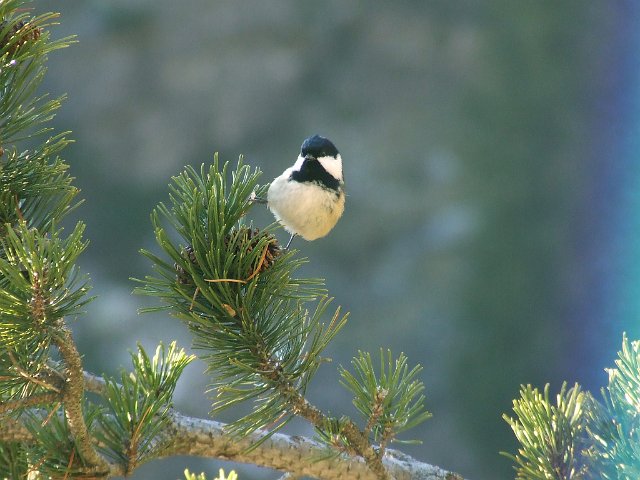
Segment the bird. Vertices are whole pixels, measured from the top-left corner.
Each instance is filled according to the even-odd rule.
[[[308,241],[312,241],[325,236],[332,230],[344,212],[345,202],[344,181],[341,156],[334,144],[328,139],[319,135],[314,135],[304,140],[295,163],[272,181],[267,192],[267,206],[277,220],[291,235],[285,249],[288,249],[293,239],[297,235]]]

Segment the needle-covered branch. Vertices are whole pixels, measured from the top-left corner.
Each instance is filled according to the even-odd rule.
[[[170,457],[176,455],[215,458],[256,465],[297,475],[326,480],[337,479],[375,480],[378,478],[362,460],[344,455],[328,458],[326,444],[307,438],[276,433],[263,441],[264,432],[256,432],[240,440],[227,432],[225,424],[208,419],[193,418],[173,412],[168,416],[169,420],[158,434],[159,442],[165,447],[157,452],[156,458]],[[388,450],[383,460],[384,466],[395,480],[464,480],[459,475],[419,461],[394,450]],[[15,423],[5,428],[0,428],[0,444],[6,440],[17,439],[26,443],[37,443],[37,437],[23,427]],[[96,385],[103,383],[97,379]]]
[[[31,8],[24,8],[25,0],[6,0],[0,3],[0,110],[0,237],[8,224],[14,227],[24,220],[29,228],[35,228],[44,233],[54,230],[54,226],[78,204],[73,202],[78,192],[68,173],[68,166],[57,156],[69,142],[65,137],[65,133],[51,134],[51,128],[45,124],[52,119],[65,96],[51,99],[46,95],[36,93],[44,78],[49,52],[69,46],[73,41],[73,36],[52,41],[49,27],[55,24],[58,14],[48,13],[37,16],[31,15]],[[30,139],[29,148],[24,148],[21,144],[26,139]],[[43,139],[39,145],[34,139]]]
[[[81,315],[84,305],[90,301],[88,279],[80,275],[75,262],[88,245],[83,238],[84,224],[79,222],[68,236],[58,225],[79,203],[67,166],[59,156],[69,142],[65,133],[54,133],[48,125],[63,98],[39,93],[49,52],[68,46],[74,39],[52,40],[49,30],[58,14],[33,15],[25,0],[0,0],[0,478],[48,477],[57,478],[95,478],[129,474],[144,462],[171,454],[203,454],[247,461],[300,474],[336,479],[348,471],[350,478],[406,478],[384,451],[398,432],[429,417],[422,409],[421,385],[404,363],[382,370],[382,376],[360,390],[352,388],[358,405],[372,406],[363,427],[348,418],[333,419],[310,403],[305,396],[310,381],[326,359],[321,355],[348,319],[339,307],[333,309],[322,280],[295,277],[297,269],[308,260],[278,244],[276,223],[259,229],[247,217],[257,198],[265,194],[268,186],[257,184],[261,172],[244,165],[241,157],[236,168],[218,162],[217,154],[211,167],[189,168],[172,180],[168,204],[159,204],[151,216],[161,254],[143,251],[152,261],[156,273],[139,282],[137,292],[160,298],[165,304],[149,310],[166,309],[186,323],[194,337],[193,343],[210,373],[214,414],[243,402],[253,402],[255,409],[225,426],[218,440],[215,424],[185,418],[172,411],[172,397],[178,378],[192,358],[174,345],[160,346],[151,359],[140,346],[132,358],[132,368],[116,378],[89,376],[83,372],[82,356],[74,341],[69,322]],[[296,415],[311,422],[325,443],[291,439],[275,434]],[[225,447],[221,453],[208,445],[197,451],[200,433]]]
[[[175,440],[173,448],[164,453],[168,455],[190,455],[221,458],[264,466],[299,475],[322,479],[345,479],[374,480],[379,477],[360,459],[347,456],[327,458],[327,446],[323,443],[297,436],[293,437],[278,433],[269,436],[267,440],[261,441],[265,432],[256,432],[240,440],[226,433],[225,425],[211,420],[190,418],[178,415],[173,417],[173,422],[167,431]],[[389,451],[384,459],[384,466],[395,480],[463,480],[460,476],[437,467],[423,463],[395,451]],[[256,443],[260,444],[253,448]]]
[[[157,452],[164,448],[159,434],[168,423],[173,394],[178,380],[183,370],[195,358],[176,348],[175,341],[167,348],[160,344],[152,360],[140,345],[137,354],[132,354],[133,371],[129,373],[123,371],[118,382],[113,379],[106,379],[100,386],[100,392],[106,402],[106,406],[97,418],[96,436],[101,444],[100,450],[108,458],[118,465],[125,475],[129,475],[141,464],[157,456]]]
[[[194,336],[194,345],[208,365],[208,372],[213,376],[212,389],[215,394],[212,414],[246,401],[255,403],[252,411],[226,426],[229,432],[242,438],[268,428],[262,442],[297,415],[311,422],[330,446],[336,447],[335,436],[341,437],[341,446],[334,454],[349,453],[363,458],[379,479],[389,478],[381,461],[387,444],[399,432],[427,419],[431,415],[423,410],[422,384],[414,379],[419,369],[408,371],[405,356],[382,370],[379,383],[375,378],[362,389],[356,389],[354,376],[346,383],[357,396],[356,405],[377,403],[384,410],[379,419],[363,431],[348,419],[335,420],[311,405],[304,395],[308,384],[323,361],[322,352],[344,325],[347,317],[338,308],[327,323],[322,320],[330,303],[320,279],[301,280],[294,277],[295,272],[307,259],[296,257],[296,252],[282,249],[274,237],[274,224],[260,231],[246,218],[255,197],[265,190],[258,184],[259,170],[251,169],[240,160],[234,170],[226,162],[221,168],[216,155],[211,168],[202,167],[199,173],[190,168],[172,179],[170,205],[160,204],[151,215],[157,241],[169,260],[147,251],[142,252],[153,262],[156,275],[143,279],[137,293],[159,297],[172,314],[186,322]],[[382,391],[390,394],[381,400]]]
[[[522,388],[519,399],[514,400],[513,410],[516,418],[505,416],[520,444],[517,454],[505,454],[514,461],[518,479],[535,479],[580,480],[584,479],[629,480],[640,478],[640,341],[629,342],[625,335],[614,368],[607,369],[609,376],[608,386],[602,390],[602,401],[598,401],[593,395],[582,390],[577,384],[568,390],[564,383],[553,401],[550,397],[548,385],[541,391],[528,385]]]

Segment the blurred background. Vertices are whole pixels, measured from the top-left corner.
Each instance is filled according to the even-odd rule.
[[[404,436],[424,443],[399,448],[419,459],[479,480],[514,478],[510,462],[497,452],[515,450],[515,441],[501,414],[509,411],[521,384],[551,385],[555,393],[563,380],[597,391],[607,381],[603,368],[612,365],[624,331],[633,339],[640,338],[640,174],[640,83],[640,5],[631,1],[554,2],[464,1],[344,2],[160,0],[86,0],[82,2],[34,1],[35,11],[61,11],[63,24],[54,28],[54,37],[77,33],[79,44],[52,54],[44,91],[70,94],[55,120],[57,130],[71,130],[77,142],[64,153],[86,201],[74,217],[85,219],[90,246],[81,267],[91,275],[97,299],[73,325],[89,371],[112,374],[129,363],[128,353],[139,341],[152,351],[160,340],[191,344],[185,326],[165,315],[138,316],[136,310],[150,301],[133,295],[131,277],[141,278],[151,271],[139,248],[156,249],[148,215],[157,202],[167,200],[167,182],[185,166],[211,162],[214,151],[233,163],[241,153],[250,164],[264,170],[264,184],[294,162],[303,139],[315,132],[330,137],[342,153],[349,196],[345,215],[330,236],[312,243],[297,240],[295,247],[312,260],[300,274],[325,277],[329,291],[351,315],[348,325],[326,354],[335,361],[321,369],[309,393],[310,401],[334,413],[354,414],[349,397],[338,383],[337,364],[347,365],[359,348],[377,354],[379,346],[407,353],[412,364],[422,363],[428,406],[434,418]],[[215,474],[220,467],[237,469],[242,480],[279,478],[275,471],[211,460],[180,458],[145,465],[133,479],[179,479],[185,467]],[[177,395],[177,407],[186,413],[206,417],[210,405],[202,362],[188,368]],[[288,433],[312,435],[303,422],[294,424]],[[254,220],[269,224],[271,216],[257,207]]]

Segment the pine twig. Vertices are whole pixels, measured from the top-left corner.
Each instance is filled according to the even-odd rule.
[[[291,382],[280,374],[277,366],[267,352],[259,348],[255,355],[261,359],[261,363],[265,366],[263,376],[267,382],[271,382],[274,386],[287,401],[291,407],[293,413],[307,420],[321,431],[330,420],[323,412],[308,401]],[[382,455],[373,448],[366,433],[361,431],[351,420],[346,419],[340,422],[343,428],[342,432],[355,453],[363,458],[366,463],[379,480],[390,480],[390,476],[382,463]]]
[[[84,375],[81,358],[74,341],[71,332],[62,319],[57,321],[59,329],[57,334],[52,338],[59,350],[67,372],[67,380],[63,394],[63,399],[66,416],[70,430],[76,442],[77,448],[83,459],[89,463],[98,472],[109,472],[110,466],[97,452],[94,447],[83,416],[84,384]]]
[[[61,397],[59,393],[51,392],[43,393],[37,394],[11,401],[4,402],[0,402],[0,414],[1,414],[15,410],[46,404],[51,404],[59,401]]]
[[[371,470],[379,480],[386,480],[390,479],[390,475],[383,465],[382,458],[379,454],[373,447],[364,433],[350,420],[346,420],[342,424],[343,429],[342,432],[356,453],[362,457]],[[293,408],[294,413],[304,418],[316,427],[322,429],[327,422],[329,420],[323,412],[313,405],[292,386],[286,384],[281,386],[280,390],[289,400]]]
[[[230,436],[225,433],[225,425],[211,420],[193,418],[174,413],[170,423],[162,433],[168,437],[169,443],[166,450],[160,456],[184,455],[213,457],[272,468],[286,472],[294,476],[307,476],[320,479],[378,480],[379,476],[360,458],[341,456],[329,459],[314,461],[308,460],[326,457],[327,446],[307,438],[276,433],[272,435],[255,448],[250,448],[256,442],[262,439],[265,432],[257,432],[239,440],[234,436]],[[461,476],[438,467],[420,462],[409,456],[390,449],[384,459],[384,465],[390,477],[396,480],[465,480]]]
[[[56,377],[49,376],[48,380],[49,379],[53,380],[51,383],[46,381],[46,379],[34,376],[21,367],[18,361],[12,351],[7,347],[6,353],[13,367],[18,373],[22,377],[28,381],[35,384],[40,386],[48,390],[51,390],[57,393],[61,393],[61,386],[59,385],[62,380],[60,378]]]
[[[100,395],[105,395],[106,393],[107,384],[103,377],[98,376],[85,371],[83,371],[84,387],[86,391]]]

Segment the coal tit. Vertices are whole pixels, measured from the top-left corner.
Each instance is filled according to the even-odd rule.
[[[270,184],[267,195],[267,205],[276,218],[291,235],[287,248],[296,234],[309,241],[328,235],[343,213],[345,202],[344,186],[341,155],[331,141],[317,134],[306,139],[302,144],[300,153],[294,165],[288,168]]]

